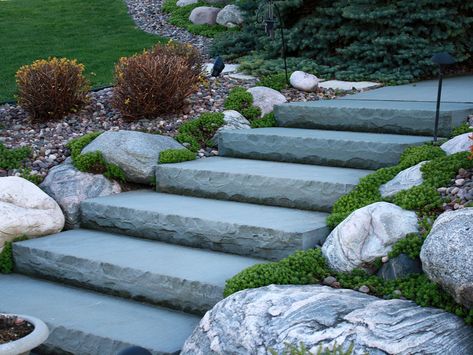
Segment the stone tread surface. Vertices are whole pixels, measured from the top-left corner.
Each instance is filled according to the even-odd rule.
[[[158,193],[149,191],[134,191],[106,197],[102,197],[85,201],[81,205],[83,225],[88,228],[114,232],[190,246],[205,248],[248,256],[272,259],[282,258],[297,250],[309,248],[321,243],[329,233],[326,224],[326,213],[234,202]]]
[[[361,178],[372,172],[371,170],[352,169],[302,164],[215,157],[177,164],[166,164],[158,166],[156,171],[157,191],[164,192],[263,204],[304,209],[329,211],[336,200],[353,189]]]
[[[145,300],[190,312],[204,313],[223,298],[223,292],[225,281],[244,269],[263,261],[256,259],[163,243],[90,230],[71,230],[52,236],[15,243],[14,247],[15,267],[18,272],[49,278],[106,292]]]
[[[50,335],[45,344],[45,348],[60,350],[78,355],[116,355],[120,350],[132,345],[140,345],[155,354],[173,354],[178,352],[199,321],[199,317],[193,315],[156,307],[80,289],[18,275],[0,275],[0,312],[26,314],[39,318],[47,324],[50,330]]]
[[[275,107],[275,116],[281,127],[289,127],[324,129],[380,132],[402,134],[429,135],[433,133],[436,106],[434,102],[413,102],[381,100],[337,100],[321,100],[310,102],[302,102],[279,105]],[[473,113],[473,105],[460,103],[442,103],[440,115],[439,135],[448,136],[452,129],[462,123],[468,114]]]
[[[368,169],[376,169],[397,164],[402,153],[407,146],[419,145],[431,140],[431,137],[344,131],[333,131],[310,129],[276,127],[245,130],[222,131],[220,135],[219,146],[220,155],[227,157],[235,157],[323,165]]]

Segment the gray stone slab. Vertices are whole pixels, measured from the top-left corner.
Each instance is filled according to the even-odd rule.
[[[342,100],[383,100],[406,101],[413,101],[436,102],[437,98],[438,80],[429,80],[398,86],[390,86],[364,93],[343,97]],[[473,104],[473,75],[454,77],[444,79],[443,85],[442,100],[443,103],[468,103]]]
[[[27,314],[38,318],[46,322],[50,330],[50,335],[45,344],[45,348],[60,350],[77,355],[115,355],[121,350],[131,345],[138,345],[147,349],[154,354],[174,354],[178,352],[199,321],[199,317],[179,312],[100,294],[18,275],[0,275],[0,312]]]
[[[177,164],[168,164],[159,166],[156,171],[157,190],[163,192],[262,204],[295,208],[313,210],[329,211],[337,199],[349,192],[354,188],[361,178],[373,171],[354,169],[253,160],[215,157]]]
[[[221,156],[313,164],[347,167],[363,169],[376,169],[397,164],[401,154],[407,146],[418,145],[431,140],[430,137],[383,134],[356,132],[315,130],[277,127],[279,128],[265,128],[240,131],[230,131],[222,132],[219,141],[219,152]]]
[[[297,250],[310,248],[322,243],[329,233],[325,221],[327,214],[320,212],[302,211],[278,207],[274,207],[235,202],[215,200],[142,191],[136,191],[84,201],[81,206],[83,226],[95,229],[120,233],[184,245],[267,259],[279,259],[287,256]]]
[[[105,292],[147,301],[194,313],[204,313],[222,299],[225,281],[244,269],[262,261],[257,259],[203,250],[95,231],[87,230],[74,230],[43,238],[15,243],[14,248],[15,266],[17,272],[44,277]]]
[[[275,107],[275,114],[280,126],[287,127],[325,129],[360,131],[382,133],[425,135],[432,135],[434,130],[435,112],[436,107],[434,102],[410,102],[398,101],[338,100],[322,100],[310,102],[301,102],[279,105]],[[439,126],[439,135],[448,136],[453,128],[461,124],[469,114],[473,113],[473,104],[451,103],[446,103],[441,106],[441,112]]]

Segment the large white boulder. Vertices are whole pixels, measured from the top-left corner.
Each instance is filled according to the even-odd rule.
[[[80,203],[87,199],[108,195],[121,192],[121,188],[118,183],[107,179],[103,175],[86,173],[79,171],[70,163],[66,162],[50,170],[47,176],[40,186],[41,188],[59,204],[65,215],[67,229],[79,228],[80,224]]]
[[[43,236],[60,232],[64,228],[65,219],[60,207],[55,201],[34,184],[20,177],[2,177],[0,180],[0,249],[3,248],[5,242],[10,241],[20,236],[25,235],[29,237],[34,237]]]
[[[407,235],[418,231],[418,220],[415,212],[404,210],[396,205],[385,202],[378,202],[359,209],[355,211],[336,227],[327,238],[322,248],[322,251],[330,267],[337,271],[351,271],[356,268],[362,268],[376,260],[378,258],[386,255],[391,249],[393,244]]]
[[[473,133],[464,133],[453,138],[441,145],[441,149],[445,151],[448,155],[450,155],[461,152],[469,151],[471,146],[473,145],[473,140],[469,138],[472,137]]]
[[[272,112],[274,110],[274,106],[277,105],[282,104],[287,102],[286,97],[279,92],[273,89],[267,87],[259,86],[258,87],[254,87],[247,90],[252,95],[253,99],[253,105],[260,108],[262,112],[262,116]]]
[[[290,79],[290,84],[295,88],[302,91],[311,92],[316,90],[320,81],[316,76],[302,71],[296,71],[291,74]]]
[[[407,355],[412,354],[473,354],[473,328],[468,325],[459,317],[436,308],[418,306],[412,302],[404,300],[384,300],[352,290],[338,289],[318,285],[304,286],[273,286],[241,291],[219,302],[213,309],[206,314],[184,345],[181,355],[197,355],[220,354],[244,355],[289,354],[288,344],[297,348],[303,343],[310,354],[318,354],[320,350],[332,350],[336,344],[346,351],[353,346],[353,355],[370,354],[376,355],[387,354]]]
[[[149,184],[153,181],[154,177],[155,168],[158,163],[160,153],[165,150],[172,149],[183,149],[184,147],[172,138],[165,136],[134,131],[125,131],[109,131],[102,134],[94,140],[82,150],[82,154],[98,151],[101,152],[107,162],[118,165],[124,172],[127,181],[144,184]]]
[[[398,174],[390,181],[380,187],[380,192],[383,197],[389,197],[394,195],[401,191],[409,189],[413,187],[421,185],[423,183],[423,179],[421,167],[428,162],[423,160],[423,162],[402,171]]]
[[[473,208],[466,208],[455,211],[446,212],[439,216],[435,222],[431,230],[422,247],[420,255],[423,269],[429,278],[440,285],[446,290],[460,303],[469,308],[473,308]]]
[[[189,20],[194,24],[205,25],[203,24],[210,25],[215,25],[216,23],[217,16],[221,9],[219,8],[205,6],[201,6],[192,10],[192,11],[189,17]]]
[[[243,16],[241,11],[239,7],[235,5],[231,4],[224,7],[218,14],[216,20],[217,24],[230,28],[240,26],[243,22]]]

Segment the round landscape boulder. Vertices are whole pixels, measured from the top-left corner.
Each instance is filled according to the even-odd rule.
[[[263,116],[272,112],[273,112],[275,105],[286,103],[287,101],[286,97],[279,92],[271,88],[260,86],[254,87],[247,90],[252,95],[253,99],[253,105],[260,108]]]

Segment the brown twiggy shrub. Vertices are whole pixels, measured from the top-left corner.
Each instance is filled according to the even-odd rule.
[[[16,73],[17,93],[18,104],[29,114],[32,120],[37,121],[44,121],[60,119],[71,113],[79,111],[84,106],[87,101],[90,86],[83,74],[84,68],[83,64],[78,64],[76,60],[71,60],[64,58],[51,58],[47,60],[37,60],[30,65],[26,65],[20,68]]]
[[[203,66],[203,60],[198,50],[192,46],[171,42],[165,44],[158,44],[152,49],[130,57],[121,58],[115,69],[115,86],[113,92],[113,105],[120,111],[124,118],[129,119],[152,118],[164,113],[171,113],[181,109],[186,98],[197,90],[202,72]]]

